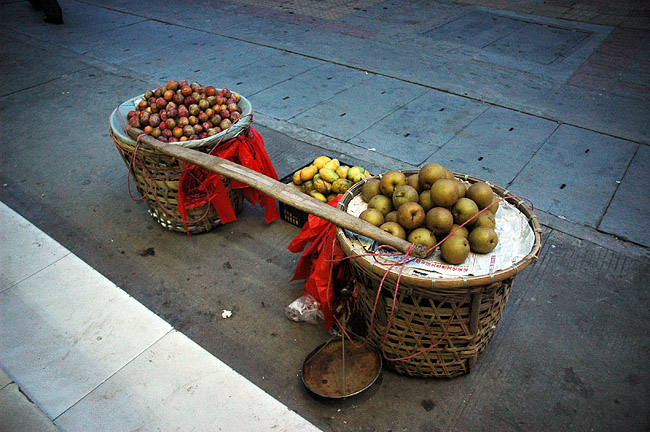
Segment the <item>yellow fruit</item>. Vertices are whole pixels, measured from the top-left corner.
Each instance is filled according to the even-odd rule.
[[[331,160],[331,158],[327,156],[319,156],[314,160],[313,164],[319,169],[323,168],[324,165]]]
[[[384,224],[384,216],[382,212],[376,209],[372,208],[368,208],[362,212],[359,216],[359,218],[374,225],[378,227]]]
[[[336,198],[339,194],[330,194],[327,196],[327,200],[328,202],[331,201]]]
[[[312,180],[308,180],[301,185],[302,191],[307,194],[310,194],[314,189],[314,185]]]
[[[350,167],[346,165],[340,165],[336,170],[336,174],[341,178],[347,178],[347,174]]]
[[[318,170],[318,168],[314,165],[309,165],[301,170],[300,173],[300,177],[303,182],[310,180],[312,180],[315,175],[317,174]]]
[[[339,177],[335,171],[331,169],[327,168],[324,167],[319,170],[320,177],[324,180],[330,183],[332,183],[337,180],[339,179]]]
[[[365,169],[361,167],[357,166],[352,166],[354,167],[349,168],[346,178],[354,182],[355,182],[354,178],[365,173]]]
[[[412,243],[421,244],[425,246],[428,250],[434,247],[437,243],[436,237],[431,231],[424,227],[420,227],[415,229],[408,234],[407,240]]]
[[[406,233],[404,229],[399,223],[395,222],[386,222],[380,226],[381,229],[392,234],[397,237],[401,238],[402,239],[406,239]]]
[[[332,187],[331,183],[327,182],[323,178],[319,178],[313,182],[314,184],[314,188],[316,191],[326,195],[330,194]]]
[[[303,180],[301,178],[301,170],[297,170],[293,175],[293,183],[297,185],[301,185],[303,182]]]
[[[334,172],[340,165],[340,161],[337,159],[332,159],[326,163],[323,167],[324,168],[328,168],[333,170]]]
[[[332,183],[332,191],[337,194],[341,193],[345,193],[352,185],[352,184],[349,180],[345,179],[339,178]]]
[[[321,193],[317,191],[313,190],[315,191],[310,192],[310,196],[319,200],[319,201],[326,202],[327,202],[327,200],[325,196]]]

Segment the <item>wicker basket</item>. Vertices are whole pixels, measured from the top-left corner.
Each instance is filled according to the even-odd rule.
[[[394,308],[393,301],[397,283],[398,269],[391,269],[383,284],[381,295],[376,295],[387,270],[386,266],[378,265],[372,257],[356,256],[350,259],[352,273],[356,281],[359,308],[368,329],[372,325],[367,341],[377,349],[382,349],[387,360],[384,364],[399,373],[423,377],[450,378],[468,373],[493,336],[508,299],[516,274],[536,260],[541,248],[541,228],[536,216],[525,203],[500,187],[492,186],[495,193],[502,197],[513,197],[507,200],[513,204],[526,216],[535,235],[534,246],[528,255],[510,268],[487,275],[475,276],[435,278],[401,274]],[[337,236],[346,256],[356,255],[351,241],[342,229],[337,228]],[[345,210],[352,199],[360,193],[363,183],[357,183],[345,194],[339,204],[339,208]],[[474,184],[481,179],[455,173],[457,177]],[[419,171],[403,171],[407,176]]]
[[[111,129],[110,134],[122,157],[129,170],[138,191],[142,196],[145,203],[149,208],[149,212],[161,226],[173,231],[186,232],[186,226],[177,207],[178,201],[179,183],[183,169],[178,160],[149,147],[141,142],[137,149],[137,156],[133,158],[135,147],[133,140],[123,140]],[[187,210],[187,231],[192,234],[196,234],[206,232],[221,224],[216,210],[210,202],[205,205]],[[239,214],[243,207],[243,194],[241,190],[233,188],[229,179],[224,177],[223,182],[228,194],[235,213]],[[197,148],[196,151],[209,151],[209,148]]]

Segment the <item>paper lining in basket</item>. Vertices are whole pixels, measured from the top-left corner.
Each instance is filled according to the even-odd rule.
[[[403,271],[404,274],[429,277],[464,276],[479,276],[510,268],[529,254],[533,247],[535,236],[526,216],[506,201],[501,201],[497,212],[495,216],[496,224],[495,230],[499,240],[497,247],[492,252],[485,254],[478,254],[471,252],[466,260],[460,265],[452,265],[447,263],[440,257],[439,247],[427,259],[414,258],[408,262]],[[344,230],[347,236],[357,248],[370,252],[379,246],[376,242],[366,237]],[[347,206],[347,212],[357,217],[368,206],[358,194]],[[390,265],[400,258],[382,256],[377,258],[378,262]]]

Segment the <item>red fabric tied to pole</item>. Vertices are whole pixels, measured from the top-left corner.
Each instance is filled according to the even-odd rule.
[[[327,331],[335,323],[331,309],[334,298],[334,287],[345,287],[349,275],[347,264],[343,259],[345,255],[336,238],[336,228],[333,224],[310,214],[307,222],[303,227],[301,231],[290,244],[288,248],[292,253],[304,252],[299,261],[294,276],[291,280],[305,280],[304,295],[309,294],[321,303],[320,309],[325,317],[325,326]],[[340,196],[327,204],[335,207],[340,200]],[[305,249],[308,243],[312,244]]]
[[[236,216],[221,176],[192,164],[187,164],[181,175],[179,186],[178,209],[187,228],[187,221],[186,210],[203,206],[209,202],[214,205],[222,225],[236,220]],[[278,180],[277,174],[265,149],[264,142],[260,134],[251,127],[247,136],[239,136],[213,148],[209,154],[234,162],[274,179]],[[233,189],[243,189],[243,197],[252,204],[266,207],[265,219],[268,224],[280,217],[274,200],[256,189],[234,180],[230,180]]]

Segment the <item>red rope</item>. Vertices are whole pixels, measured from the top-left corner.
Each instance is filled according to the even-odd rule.
[[[154,188],[153,181],[164,181],[165,177],[155,178],[150,175],[142,159],[137,156],[138,149],[141,143],[141,138],[145,133],[138,135],[134,148],[133,153],[129,155],[129,153],[120,147],[114,138],[114,143],[119,150],[130,159],[129,162],[127,176],[127,187],[130,198],[135,201],[140,201],[144,199],[146,194],[151,194],[158,205],[158,207],[177,222],[185,222],[180,218],[168,211],[160,201],[155,193],[151,193]],[[132,192],[130,180],[130,176],[132,169],[135,174],[134,166],[136,161],[140,163],[141,169],[140,173],[148,185],[148,190],[139,198],[135,198]],[[253,112],[251,109],[251,113],[247,114],[231,124],[213,147],[219,146],[232,127],[242,118],[247,116],[251,116],[251,122],[253,117]],[[190,174],[199,184],[199,190],[203,191],[208,198],[209,193],[194,174]],[[117,111],[123,124],[124,132],[128,134],[126,122],[120,110],[118,104]],[[199,218],[191,222],[196,223],[201,221],[208,216],[210,209],[209,203],[206,207],[206,212]]]
[[[353,258],[371,256],[380,264],[387,265],[378,260],[378,257],[385,256],[400,256],[400,259],[390,265],[384,274],[379,285],[370,318],[370,324],[365,338],[362,344],[357,345],[334,314],[333,317],[346,337],[355,348],[361,348],[366,344],[370,337],[374,324],[374,320],[378,303],[384,283],[388,275],[395,266],[399,266],[399,271],[397,277],[391,310],[382,341],[381,346],[382,356],[389,361],[401,361],[410,359],[429,351],[436,347],[446,338],[452,322],[461,306],[466,301],[470,291],[466,292],[462,300],[458,303],[446,324],[442,336],[434,343],[427,348],[405,357],[395,358],[389,358],[386,354],[385,349],[385,345],[391,325],[394,312],[402,274],[405,265],[413,259],[409,255],[415,245],[411,243],[405,254],[398,253],[392,254],[380,253],[376,252],[383,249],[392,249],[396,251],[394,247],[386,245],[381,245],[376,248],[374,253],[351,255],[339,260],[333,259],[333,252],[329,259],[330,265],[330,276],[328,284],[328,291],[331,287],[332,271],[334,263]],[[486,207],[445,237],[434,246],[427,251],[430,253],[456,232],[489,208],[490,207]],[[531,200],[522,196],[510,196],[501,198],[495,202],[499,202],[513,198],[522,199],[528,201],[531,207],[534,208]],[[337,241],[336,237],[333,241]]]

